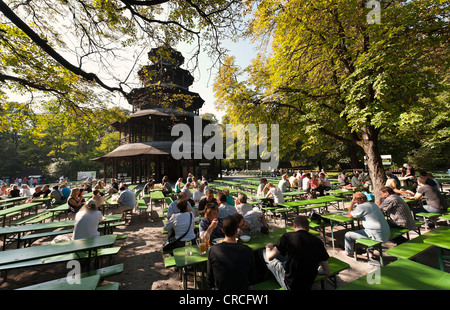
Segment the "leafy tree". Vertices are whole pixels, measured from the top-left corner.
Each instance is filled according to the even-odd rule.
[[[426,109],[430,120],[435,119],[441,113],[449,114],[435,97],[449,85],[442,80],[447,66],[448,2],[436,0],[399,1],[381,2],[381,24],[368,24],[366,1],[356,0],[311,1],[301,0],[280,1],[259,0],[248,34],[254,39],[270,45],[270,53],[258,55],[250,66],[243,71],[236,67],[232,58],[227,59],[215,83],[215,92],[220,107],[225,108],[233,121],[278,121],[285,150],[292,149],[297,140],[302,140],[304,150],[320,151],[330,137],[350,147],[363,149],[366,157],[370,176],[374,183],[376,197],[386,179],[380,155],[379,142],[383,136],[394,135],[405,126],[412,113],[416,117]],[[245,72],[250,78],[243,82],[238,79]]]

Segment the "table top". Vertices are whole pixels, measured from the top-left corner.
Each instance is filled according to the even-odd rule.
[[[74,220],[67,220],[65,221],[59,221],[43,223],[31,224],[14,226],[2,227],[0,229],[0,236],[27,232],[34,231],[49,230],[61,228],[65,228],[74,226]],[[114,214],[106,216],[106,221],[99,222],[102,223],[107,222],[116,221],[120,220],[122,214]]]
[[[11,198],[9,197],[4,199],[2,199],[4,198],[0,199],[0,205],[5,203],[14,202],[15,202],[28,199],[28,197],[15,197]]]
[[[367,276],[364,276],[338,289],[341,290],[448,290],[450,286],[450,274],[440,270],[409,260],[400,259],[388,264],[380,269],[380,284],[372,283],[374,284],[369,283]]]
[[[32,203],[27,203],[14,206],[13,207],[1,210],[0,211],[0,216],[3,216],[8,214],[14,212],[29,208],[42,204],[39,202],[30,202]]]
[[[200,255],[199,248],[197,245],[191,245],[192,255],[186,255],[185,252],[185,247],[175,248],[173,251],[173,253],[175,261],[177,267],[184,267],[206,262],[208,258],[208,254],[207,253],[204,255]]]
[[[327,219],[338,222],[342,223],[350,221],[352,221],[355,219],[352,219],[347,216],[341,214],[329,213],[324,213],[326,214],[321,214],[321,217]]]
[[[81,239],[65,242],[51,244],[41,245],[30,247],[5,251],[0,252],[0,265],[2,265],[35,259],[81,251],[84,251],[113,245],[118,235],[113,234],[111,235],[106,235],[89,238]]]
[[[392,256],[399,258],[406,259],[410,259],[431,247],[431,244],[424,243],[424,240],[435,236],[439,234],[444,231],[448,230],[448,227],[440,226],[409,241],[396,246],[390,249],[386,250],[386,253]]]
[[[68,283],[66,278],[50,281],[29,286],[17,289],[18,290],[95,290],[100,280],[100,275],[96,275],[92,276],[79,278],[80,282],[78,283]]]

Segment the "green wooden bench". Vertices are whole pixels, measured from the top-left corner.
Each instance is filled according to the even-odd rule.
[[[106,267],[86,272],[80,274],[80,278],[98,277],[98,281],[99,285],[105,278],[115,275],[119,274],[123,271],[124,267],[123,263],[115,265]],[[39,290],[43,289],[45,290],[51,287],[53,290],[57,290],[60,285],[60,289],[67,288],[67,277],[58,279],[44,282],[22,288],[22,289],[33,290]],[[97,287],[96,290],[118,290],[118,284],[116,281],[115,283]]]
[[[25,268],[45,265],[57,263],[62,263],[67,262],[71,260],[82,260],[88,258],[88,253],[83,251],[84,252],[78,252],[42,258],[23,261],[16,263],[11,263],[0,266],[0,271],[4,272],[4,281],[8,280],[7,279],[7,275],[6,273],[8,270]],[[108,257],[111,259],[112,256],[118,253],[121,247],[108,247],[108,248],[97,249],[96,261],[97,260],[95,264],[98,265],[98,260],[101,258]]]
[[[355,240],[355,244],[359,244],[365,246],[366,248],[367,258],[369,261],[369,249],[374,248],[378,250],[380,257],[380,265],[383,266],[383,249],[382,247],[383,243],[379,241],[377,241],[367,238],[362,238]],[[408,240],[409,238],[409,232],[410,230],[406,228],[390,228],[390,236],[388,240],[391,240],[396,238],[404,234],[408,234]],[[356,246],[353,248],[355,249],[354,256],[355,260],[357,259],[356,250]]]
[[[338,287],[337,286],[337,275],[344,270],[348,269],[351,265],[331,256],[328,261],[330,270],[330,275],[317,275],[314,281],[314,283],[320,282],[322,291],[324,288],[324,284],[327,279],[330,280],[334,288]],[[284,290],[273,276],[271,279],[253,285],[253,290]]]
[[[441,226],[432,230],[417,237],[399,245],[388,250],[386,250],[386,253],[399,259],[412,259],[418,255],[422,253],[433,246],[422,241],[438,234],[442,231],[449,229],[450,227],[446,226]]]
[[[37,240],[41,238],[59,235],[71,233],[73,232],[73,229],[64,229],[66,230],[53,231],[43,232],[41,233],[29,234],[21,237],[20,240],[24,241],[24,247],[28,246],[31,246],[32,243]]]

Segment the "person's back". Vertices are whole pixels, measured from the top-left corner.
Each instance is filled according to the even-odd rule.
[[[313,283],[318,272],[318,267],[321,261],[327,261],[329,256],[324,247],[322,241],[305,230],[299,230],[293,232],[285,233],[280,239],[276,246],[281,255],[286,256],[287,258],[285,274],[285,282],[291,290],[309,290]]]
[[[98,227],[99,222],[101,221],[103,217],[101,212],[97,210],[95,203],[90,203],[88,206],[82,209],[76,214],[75,218],[73,236],[74,240],[99,236]]]
[[[366,201],[366,202],[357,205],[357,207],[351,212],[353,217],[361,219],[362,224],[370,238],[374,240],[385,242],[388,240],[390,233],[390,229],[388,224],[383,213],[375,203]]]
[[[253,271],[253,251],[246,245],[239,243],[233,243],[223,242],[210,248],[208,256],[208,264],[212,270],[212,276],[214,280],[210,280],[210,286],[220,290],[244,290],[248,289],[250,285],[250,281]]]
[[[244,290],[249,289],[254,273],[254,258],[252,249],[245,245],[236,242],[239,221],[235,215],[226,217],[223,221],[223,231],[225,235],[224,241],[211,247],[208,253],[207,270],[207,281],[210,288],[222,290]]]

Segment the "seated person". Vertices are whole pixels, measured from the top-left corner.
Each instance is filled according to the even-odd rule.
[[[309,290],[318,274],[329,275],[329,269],[328,260],[329,256],[321,240],[309,233],[309,222],[307,217],[303,216],[297,216],[294,220],[294,232],[285,233],[279,240],[276,245],[269,243],[263,251],[263,256],[268,268],[274,275],[279,284],[286,290]]]
[[[257,189],[257,193],[256,195],[260,197],[264,197],[267,193],[268,189],[266,187],[267,183],[267,179],[265,178],[261,178],[260,183]]]
[[[269,207],[272,206],[278,206],[279,203],[283,203],[284,202],[284,198],[282,193],[280,189],[279,188],[274,186],[273,184],[269,182],[267,185],[268,190],[269,189],[265,197],[267,198],[271,198],[273,200],[269,200]]]
[[[216,195],[217,203],[219,206],[219,217],[223,219],[224,218],[230,215],[237,213],[236,209],[235,207],[228,204],[226,195],[222,192],[220,192]]]
[[[179,211],[179,213],[172,214],[168,221],[164,226],[164,230],[168,231],[168,236],[175,236],[178,240],[178,238],[183,237],[176,243],[175,248],[180,247],[184,247],[186,241],[190,241],[195,245],[196,235],[194,231],[195,227],[195,217],[192,211],[188,211],[188,202],[185,200],[177,200],[177,208]]]
[[[235,201],[233,196],[229,194],[231,193],[230,192],[228,188],[226,188],[221,191],[226,195],[227,201],[226,201],[228,205],[233,206],[235,206]]]
[[[344,239],[345,241],[343,254],[353,257],[354,247],[354,240],[362,238],[369,238],[376,241],[385,242],[390,238],[390,229],[384,215],[375,203],[367,201],[367,196],[361,192],[354,193],[348,211],[348,218],[360,218],[364,229],[355,231],[349,231],[345,234]]]
[[[223,222],[223,230],[225,237],[224,241],[211,247],[208,253],[207,270],[207,281],[210,288],[220,290],[244,290],[249,289],[253,279],[255,267],[254,260],[253,251],[246,245],[236,242],[238,226],[237,219],[233,216],[227,216]]]
[[[9,193],[9,197],[13,198],[18,197],[20,197],[20,189],[19,191],[18,186],[17,184],[13,184],[11,189]]]
[[[380,189],[381,201],[379,208],[390,218],[387,220],[389,227],[394,228],[406,228],[410,230],[414,230],[416,228],[414,219],[411,212],[410,208],[406,202],[399,196],[395,194],[394,190],[390,187],[385,186]],[[396,243],[399,244],[406,241],[406,237],[400,236],[392,240]]]
[[[193,211],[192,206],[188,201],[188,197],[186,193],[180,192],[178,195],[178,199],[177,199],[171,203],[170,204],[168,208],[167,214],[167,218],[169,218],[174,214],[179,213],[179,210],[177,206],[179,200],[183,200],[188,202],[188,207],[189,211]]]
[[[264,215],[261,210],[252,210],[247,212],[244,216],[238,213],[234,215],[239,221],[239,228],[238,235],[250,235],[257,232],[268,233],[268,225]]]
[[[249,203],[247,203],[247,195],[244,193],[239,193],[236,202],[237,203],[236,207],[237,213],[239,213],[243,215],[245,215],[245,214],[253,209],[253,206]]]
[[[212,203],[218,206],[216,198],[214,196],[214,192],[212,189],[208,189],[207,191],[206,189],[206,196],[202,198],[199,202],[198,208],[198,212],[200,216],[204,215],[205,211],[205,208],[207,204]]]
[[[338,182],[339,186],[343,187],[347,186],[350,182],[349,183],[348,178],[345,171],[342,171],[340,175],[339,173],[338,180]]]
[[[223,219],[219,217],[219,211],[217,205],[212,203],[208,203],[205,208],[205,213],[204,218],[200,221],[199,226],[199,235],[203,242],[207,242],[209,240],[213,240],[217,238],[223,238],[224,236],[222,229],[222,225]]]
[[[417,178],[418,183],[418,187],[414,199],[419,200],[425,197],[426,203],[422,207],[418,208],[413,208],[413,213],[415,214],[423,212],[436,213],[445,213],[449,206],[448,202],[445,198],[436,187],[432,186],[426,184],[426,177],[422,176]],[[432,228],[436,225],[427,219],[423,219],[422,217],[418,217],[418,220],[427,222],[425,224],[430,228]]]
[[[101,212],[99,211],[97,206],[94,201],[91,200],[80,209],[77,213],[75,217],[73,236],[74,240],[99,236],[98,225],[104,218]]]
[[[280,192],[287,192],[290,186],[290,184],[288,180],[288,175],[286,174],[284,174],[279,182],[277,187],[282,191]]]
[[[52,193],[51,191],[50,195],[53,199],[53,204],[55,204],[57,205],[65,203],[67,200],[66,198],[61,191],[60,189],[59,191],[59,187],[58,185],[54,185],[53,188]]]
[[[200,201],[205,195],[204,191],[205,185],[206,184],[202,183],[198,186],[200,187],[193,193],[193,199],[195,204],[198,204]]]

